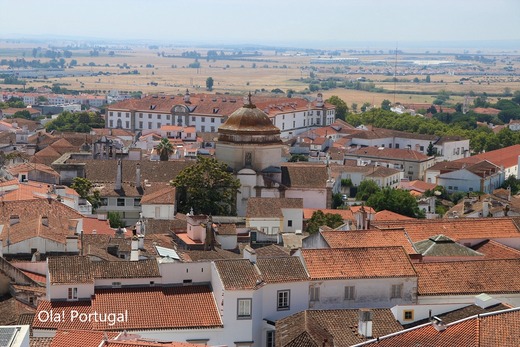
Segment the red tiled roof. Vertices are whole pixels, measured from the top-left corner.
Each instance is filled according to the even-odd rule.
[[[480,253],[484,254],[485,259],[516,259],[520,258],[520,251],[502,244],[498,242],[491,240],[487,240],[470,248]]]
[[[469,218],[465,219],[449,219],[427,220],[393,221],[373,221],[372,225],[381,229],[403,227],[412,241],[415,242],[427,239],[431,236],[442,234],[455,241],[470,239],[487,239],[510,238],[516,238],[520,237],[520,233],[513,220],[509,218]]]
[[[36,273],[23,270],[21,270],[23,273],[36,282],[41,283],[46,283],[46,276],[44,275],[38,274]]]
[[[376,147],[364,147],[348,153],[346,155],[347,158],[355,156],[356,157],[367,157],[380,158],[395,159],[415,161],[424,161],[429,159],[430,157],[417,151],[406,149],[402,149],[388,148],[380,149]]]
[[[458,295],[488,293],[488,294],[499,293],[516,293],[520,292],[520,277],[517,275],[520,264],[520,259],[509,259],[505,260],[480,260],[425,263],[416,263],[414,266],[418,276],[418,295]]]
[[[111,235],[113,236],[115,233],[114,229],[110,228],[110,225],[108,219],[106,220],[100,220],[96,218],[85,217],[84,219],[83,217],[83,232],[86,234],[92,234],[95,229],[96,233],[96,234]]]
[[[416,254],[417,252],[403,229],[387,230],[381,230],[373,229],[371,230],[339,231],[323,231],[321,234],[331,248],[354,248],[377,247],[391,247],[402,246],[408,254]]]
[[[112,339],[116,338],[120,333],[109,332],[105,333],[100,331],[76,330],[58,330],[51,343],[50,347],[99,347],[105,338]]]
[[[413,346],[436,347],[471,347],[480,346],[484,347],[507,346],[520,346],[520,312],[518,309],[500,311],[474,316],[468,319],[463,319],[446,325],[446,329],[439,331],[430,323],[389,335],[378,338],[364,344],[362,346],[393,347]]]
[[[169,186],[165,186],[165,187],[154,192],[148,194],[144,194],[141,200],[141,204],[175,204],[175,187]]]
[[[403,247],[375,247],[371,248],[355,248],[333,249],[302,249],[302,255],[307,270],[312,280],[329,279],[379,278],[400,277],[415,277],[416,273]]]
[[[486,160],[498,166],[503,166],[507,168],[513,166],[518,165],[518,157],[520,154],[520,144],[516,144],[511,146],[487,152],[475,155],[467,158],[463,158],[456,161],[457,162],[467,163],[468,162],[474,162],[477,160]]]
[[[375,220],[381,220],[379,221],[386,220],[411,220],[415,218],[413,218],[406,216],[387,210],[383,210],[378,212],[375,214]]]
[[[228,259],[226,260],[218,260],[214,262],[216,268],[222,282],[226,290],[254,290],[263,282],[260,274],[254,264],[247,259]]]
[[[222,327],[222,322],[212,292],[208,286],[194,285],[195,286],[173,287],[124,288],[116,289],[97,289],[91,301],[66,302],[48,301],[42,301],[39,305],[37,311],[65,312],[65,318],[63,322],[40,321],[37,313],[32,324],[34,329],[70,329],[115,331],[128,330],[165,329],[180,329],[213,328]],[[70,319],[72,310],[87,314],[96,313],[101,316],[111,313],[127,313],[127,320],[123,322],[116,322],[113,326],[107,322],[95,321],[95,317],[85,322]]]

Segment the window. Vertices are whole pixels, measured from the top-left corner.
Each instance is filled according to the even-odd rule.
[[[148,122],[148,129],[152,129],[152,122]]]
[[[148,114],[148,118],[151,119],[152,118],[152,114]]]
[[[290,307],[290,290],[282,290],[277,292],[277,310],[288,310]]]
[[[320,288],[318,287],[310,287],[310,301],[312,302],[319,301],[320,293]]]
[[[275,345],[275,331],[273,330],[271,330],[266,332],[266,347],[274,347]]]
[[[117,288],[121,288],[122,284],[121,282],[112,282],[112,287]]]
[[[251,310],[252,300],[250,299],[238,299],[237,302],[237,319],[251,319]]]
[[[161,119],[161,115],[159,113],[157,116],[158,121],[159,120]]]
[[[142,129],[143,127],[143,122],[141,121],[139,121],[139,129]]]
[[[111,116],[113,116],[113,112],[111,110],[110,115]]]
[[[420,151],[423,152],[424,152],[424,146],[420,146]]]
[[[134,206],[140,206],[141,200],[141,198],[134,198]]]
[[[192,121],[195,122],[195,118],[196,117],[192,116]]]
[[[398,149],[399,149],[399,144],[397,144],[399,143],[395,144],[395,148]]]
[[[121,117],[121,112],[118,112],[118,117]]]
[[[76,300],[78,299],[77,292],[77,288],[73,287],[75,288],[68,288],[68,300]]]
[[[413,320],[414,318],[414,311],[412,310],[406,310],[404,311],[403,312],[403,320]]]
[[[355,287],[353,286],[346,286],[344,292],[344,300],[355,300]]]
[[[201,126],[201,132],[205,132],[205,126]]]
[[[113,120],[109,120],[109,127],[111,127],[112,129],[113,125]]]
[[[201,117],[201,122],[205,122],[205,117]]]
[[[293,225],[293,221],[292,220],[288,220],[287,223],[288,227],[292,227]]]
[[[101,198],[100,201],[101,206],[107,206],[108,204],[108,198]]]
[[[130,125],[129,121],[126,121],[125,124],[126,128],[129,128],[130,126]]]
[[[139,113],[139,118],[143,118],[143,113]]]
[[[117,206],[125,206],[125,199],[123,198],[117,198]]]
[[[392,285],[391,290],[391,298],[402,298],[402,290],[403,286],[402,284],[398,284],[396,285]]]
[[[209,118],[211,119],[211,123],[215,123],[215,118]]]

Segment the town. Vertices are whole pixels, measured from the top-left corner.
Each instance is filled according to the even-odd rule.
[[[520,312],[520,287],[516,287],[516,269],[520,263],[520,197],[516,196],[520,146],[516,144],[475,154],[466,137],[429,135],[375,127],[371,124],[353,125],[337,116],[338,106],[319,92],[309,98],[198,93],[143,95],[137,98],[124,95],[118,101],[85,94],[67,98],[42,90],[36,93],[4,92],[1,99],[8,107],[2,109],[1,254],[1,269],[10,298],[0,302],[6,331],[32,345],[64,346],[78,340],[84,346],[193,346],[356,346],[375,345],[402,346],[410,342],[455,345],[462,339],[488,341],[489,345],[511,345],[519,343],[515,326]],[[92,126],[88,132],[49,130],[66,115],[76,115]],[[37,119],[47,112],[58,112],[43,124]],[[474,112],[501,112],[489,107]],[[518,131],[512,121],[506,131]],[[506,329],[497,334],[496,324]],[[401,105],[407,110],[418,105]],[[378,106],[367,112],[381,112]]]
[[[70,0],[66,1],[2,1],[0,28],[0,347],[497,347],[520,347],[520,29],[518,0],[503,0],[497,4],[441,0],[407,1],[214,1]]]

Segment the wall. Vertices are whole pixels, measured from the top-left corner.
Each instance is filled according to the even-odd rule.
[[[94,295],[94,282],[90,283],[86,283],[64,284],[53,284],[47,287],[47,300],[56,300],[58,299],[63,300],[67,300],[68,294],[68,288],[77,288],[77,295],[79,300],[83,299],[90,300],[91,296]]]
[[[97,277],[94,281],[94,285],[97,289],[97,287],[108,287],[113,288],[113,282],[121,282],[121,286],[135,286],[146,287],[151,285],[151,282],[153,282],[153,285],[159,285],[163,282],[161,277],[152,277],[148,278],[104,278],[102,279]]]
[[[276,235],[281,230],[282,226],[282,221],[278,218],[269,218],[265,217],[263,218],[246,218],[246,226],[249,228],[257,228],[259,232],[262,232],[266,234],[272,235]],[[267,227],[267,230],[262,229]]]
[[[36,249],[43,254],[49,252],[65,252],[66,250],[65,243],[60,243],[40,237],[35,237],[27,240],[12,244],[8,247],[6,246],[3,247],[3,254],[31,254],[31,249]]]
[[[45,261],[40,261],[38,262],[16,262],[10,263],[14,266],[19,269],[35,273],[40,274],[45,276],[47,273],[47,262]]]
[[[397,321],[401,324],[410,324],[414,322],[430,318],[430,312],[432,316],[433,316],[445,313],[463,308],[469,305],[466,303],[455,303],[451,304],[443,304],[421,305],[397,305],[391,308],[393,314]],[[404,311],[409,311],[413,311],[413,319],[407,320],[404,319]]]
[[[152,205],[142,204],[141,209],[144,218],[150,218],[163,220],[167,220],[174,219],[175,213],[175,206],[172,204],[168,205],[150,204]],[[156,214],[156,208],[159,207],[159,215]]]
[[[325,187],[323,188],[307,188],[303,189],[297,188],[290,188],[286,190],[285,195],[286,198],[303,198],[303,208],[315,208],[322,209],[327,208],[327,191]]]
[[[397,304],[411,304],[416,302],[415,296],[417,285],[417,278],[383,278],[381,279],[370,279],[336,280],[312,281],[310,286],[319,286],[320,290],[320,296],[319,301],[310,302],[309,307],[315,309],[364,308],[362,307],[373,308],[387,308],[395,306]],[[393,284],[403,284],[402,298],[390,298],[391,294],[391,289]],[[345,286],[355,286],[355,300],[344,300]]]
[[[159,268],[162,278],[162,282],[164,285],[169,284],[182,284],[184,280],[192,280],[192,283],[207,283],[212,282],[212,263],[208,261],[209,262],[195,262],[191,263],[171,262],[159,262]]]
[[[283,223],[284,223],[282,231],[286,233],[286,232],[290,232],[294,233],[297,229],[298,230],[302,231],[303,225],[303,210],[301,209],[296,209],[282,208],[282,212],[284,217]],[[288,220],[292,221],[292,226],[288,226]]]

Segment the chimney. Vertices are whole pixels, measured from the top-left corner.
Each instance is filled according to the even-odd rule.
[[[66,252],[69,253],[79,253],[78,244],[78,237],[76,236],[67,236],[66,239]]]
[[[487,199],[485,199],[482,204],[482,217],[484,217],[484,218],[489,216],[489,203]]]
[[[360,309],[358,313],[359,320],[358,325],[358,333],[362,336],[366,338],[371,338],[372,336],[372,311],[369,309]]]
[[[243,257],[246,259],[250,260],[252,263],[256,263],[256,256],[257,258],[256,251],[250,246],[248,245],[244,247],[243,252]]]
[[[184,96],[184,102],[186,103],[190,103],[190,94],[188,89],[186,89],[186,92]]]
[[[140,163],[137,163],[136,168],[136,188],[141,188],[141,176]]]
[[[317,95],[316,104],[317,107],[323,107],[324,104],[323,99],[323,95],[322,93],[318,93]]]
[[[433,316],[433,318],[431,322],[432,326],[439,332],[446,330],[446,324],[439,318],[435,316]]]
[[[18,215],[11,215],[10,218],[10,226],[14,225],[18,223],[19,223],[20,219]]]
[[[122,186],[122,166],[121,159],[119,159],[117,163],[117,169],[115,186],[115,190],[121,190]]]
[[[138,261],[139,259],[139,240],[137,236],[135,234],[132,238],[131,245],[131,252],[130,261]]]
[[[48,217],[47,216],[43,216],[42,215],[41,220],[42,225],[48,227],[49,225],[48,221]]]
[[[138,235],[138,248],[142,250],[144,250],[144,242],[145,238],[144,235]]]

